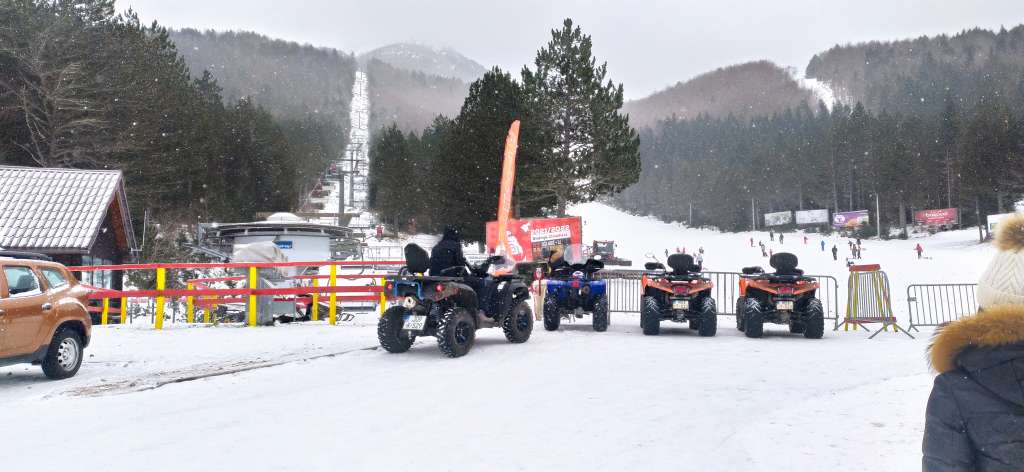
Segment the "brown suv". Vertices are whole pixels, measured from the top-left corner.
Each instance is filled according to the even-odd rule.
[[[63,265],[46,260],[46,256],[0,252],[0,366],[22,363],[41,364],[44,374],[51,379],[64,379],[76,374],[82,363],[83,349],[89,342],[91,323],[87,308],[87,291]]]

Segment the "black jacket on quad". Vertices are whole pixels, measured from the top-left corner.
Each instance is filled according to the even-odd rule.
[[[456,233],[452,231],[446,231],[441,241],[431,249],[430,266],[430,275],[435,276],[440,276],[444,270],[453,267],[465,267],[467,263],[462,250],[462,245],[460,239]]]
[[[936,379],[927,407],[925,432],[923,444],[923,471],[928,472],[979,472],[1024,471],[1024,306],[1004,305],[985,310],[976,315],[951,324],[937,335],[930,352],[932,365],[940,374]]]

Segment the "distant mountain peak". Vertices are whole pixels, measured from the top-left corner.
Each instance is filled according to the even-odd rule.
[[[446,46],[438,46],[413,42],[405,42],[387,45],[359,55],[360,61],[364,62],[369,59],[377,59],[395,68],[421,72],[426,74],[459,79],[466,82],[471,82],[481,77],[486,71],[485,67],[454,49]]]

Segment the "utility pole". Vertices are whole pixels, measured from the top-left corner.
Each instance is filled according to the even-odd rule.
[[[880,200],[879,193],[877,192],[875,193],[876,205],[876,225],[877,231],[876,235],[880,240],[882,238],[881,229],[881,221],[880,204]]]
[[[757,229],[756,203],[755,199],[753,197],[752,199],[752,205],[751,203],[752,211],[752,231],[756,231]]]

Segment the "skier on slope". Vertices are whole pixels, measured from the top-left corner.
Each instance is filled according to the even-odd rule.
[[[820,245],[822,253],[826,251],[826,244],[824,240],[821,240]]]
[[[915,247],[915,251],[919,260],[922,259],[923,252],[923,248],[919,242]]]
[[[834,244],[831,251],[835,261],[838,261],[838,247],[835,245]]]

